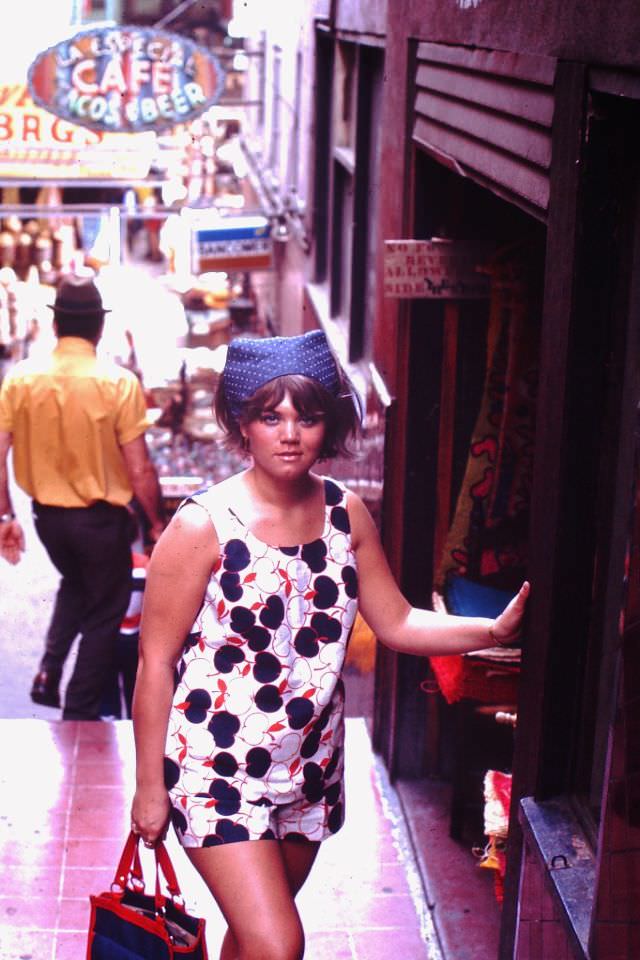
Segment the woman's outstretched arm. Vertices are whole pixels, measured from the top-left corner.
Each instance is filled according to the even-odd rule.
[[[143,607],[138,669],[132,711],[136,752],[136,791],[132,806],[132,824],[146,842],[154,842],[164,832],[169,812],[169,799],[164,785],[163,764],[167,727],[174,686],[174,667],[201,605],[212,568],[218,559],[219,547],[215,531],[206,512],[195,504],[187,504],[176,514],[156,545],[149,565]]]
[[[349,493],[348,505],[352,532],[352,540],[358,564],[359,598],[360,612],[380,641],[394,650],[419,655],[435,655],[458,654],[489,647],[515,639],[519,632],[530,588],[528,582],[524,583],[519,592],[495,620],[482,617],[464,617],[412,607],[401,593],[391,572],[370,514],[360,499]]]

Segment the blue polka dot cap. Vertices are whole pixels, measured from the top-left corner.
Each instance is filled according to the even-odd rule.
[[[229,343],[223,375],[224,390],[234,417],[238,418],[242,411],[242,405],[261,387],[272,380],[284,375],[300,375],[315,380],[335,396],[339,390],[339,378],[336,362],[330,349],[324,332],[317,330],[295,337],[274,337],[259,339],[235,339]]]

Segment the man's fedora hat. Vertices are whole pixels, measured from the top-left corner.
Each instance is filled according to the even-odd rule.
[[[111,311],[103,306],[101,294],[91,278],[70,276],[64,279],[58,288],[54,304],[49,306],[56,313],[77,315],[82,314],[92,315],[98,313],[103,314]]]

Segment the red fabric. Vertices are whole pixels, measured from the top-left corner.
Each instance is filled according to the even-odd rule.
[[[481,865],[494,870],[494,890],[497,902],[502,904],[504,896],[504,880],[506,869],[506,840],[508,832],[511,797],[512,775],[495,770],[488,770],[484,777],[485,821],[485,832],[489,839]]]
[[[474,699],[483,703],[511,704],[517,702],[517,691],[519,672],[519,667],[496,666],[460,655],[430,657],[430,662],[440,690],[449,704],[464,698]]]
[[[485,776],[484,787],[486,804],[492,804],[492,813],[491,820],[494,824],[494,831],[489,831],[503,836],[507,835],[510,807],[512,778],[511,774],[495,770],[488,770]]]
[[[120,632],[129,635],[134,635],[139,632],[141,619],[143,595],[147,569],[149,564],[149,559],[146,555],[132,551],[131,593],[128,607],[120,626]]]
[[[462,698],[463,680],[463,657],[458,655],[434,656],[430,658],[430,663],[434,673],[440,690],[448,703],[452,703]]]

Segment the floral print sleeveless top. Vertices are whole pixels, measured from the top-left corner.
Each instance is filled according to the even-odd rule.
[[[189,498],[209,512],[220,542],[220,558],[211,575],[204,601],[177,666],[177,683],[168,726],[165,762],[165,779],[173,807],[172,821],[183,845],[193,847],[264,837],[298,835],[317,840],[337,831],[343,822],[343,783],[344,687],[340,678],[348,639],[357,611],[357,576],[344,486],[323,477],[325,499],[323,536],[305,545],[276,547],[257,539],[228,505],[217,505],[215,486]]]

